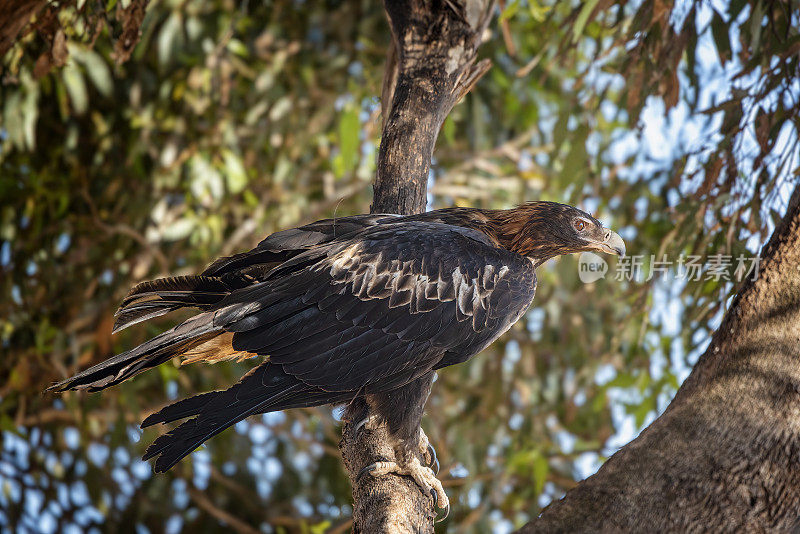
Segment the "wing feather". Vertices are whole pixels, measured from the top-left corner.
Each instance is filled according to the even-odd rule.
[[[395,381],[395,374],[411,367],[433,368],[445,352],[474,353],[473,347],[483,347],[509,326],[508,313],[511,308],[527,308],[533,296],[533,268],[529,261],[512,253],[495,247],[477,232],[436,223],[391,228],[377,227],[328,248],[324,255],[317,253],[316,260],[291,273],[292,285],[284,284],[282,276],[269,282],[292,293],[290,302],[302,302],[306,307],[299,311],[267,292],[259,305],[239,298],[250,309],[240,314],[234,309],[226,312],[234,321],[223,327],[235,332],[233,346],[237,349],[267,355],[273,363],[282,365],[286,372],[310,386],[332,391],[359,390],[369,385]],[[507,298],[493,297],[497,287],[510,294]],[[506,310],[502,313],[490,313],[496,303]],[[233,303],[237,297],[235,291],[228,300]]]

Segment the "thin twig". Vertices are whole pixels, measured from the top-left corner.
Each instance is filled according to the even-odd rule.
[[[241,534],[260,534],[259,530],[252,527],[225,511],[219,508],[201,491],[190,484],[188,487],[188,492],[193,501],[202,509],[210,515],[228,526],[235,531]]]

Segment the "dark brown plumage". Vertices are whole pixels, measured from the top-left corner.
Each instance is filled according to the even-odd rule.
[[[180,355],[187,361],[216,361],[260,355],[268,357],[228,390],[206,393],[176,402],[145,419],[142,427],[193,417],[157,439],[148,449],[144,458],[156,457],[155,471],[165,471],[209,438],[251,414],[364,399],[378,411],[407,456],[418,448],[420,437],[416,434],[434,370],[468,360],[508,329],[527,310],[535,294],[537,265],[556,255],[594,249],[624,254],[622,240],[589,215],[573,207],[550,202],[533,202],[511,210],[445,209],[412,216],[362,215],[325,220],[270,235],[253,250],[215,261],[202,274],[144,282],[133,288],[118,310],[115,331],[186,306],[200,309],[195,316],[139,346],[96,365],[50,388],[56,390],[78,389],[101,390]]]

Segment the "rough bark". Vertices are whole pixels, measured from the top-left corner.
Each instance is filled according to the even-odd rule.
[[[792,196],[785,217],[763,249],[759,276],[740,290],[706,350],[666,411],[634,440],[610,458],[596,474],[581,483],[519,532],[595,532],[599,531],[678,532],[694,531],[737,532],[800,532],[800,326],[800,184]]]
[[[475,63],[477,49],[492,12],[493,0],[435,1],[409,0],[401,1],[386,0],[385,5],[392,29],[396,60],[391,57],[387,69],[387,83],[382,94],[392,99],[386,114],[379,153],[372,211],[376,213],[417,213],[425,210],[427,182],[433,148],[441,125],[452,108],[488,69],[490,64],[488,60]]]
[[[475,63],[477,49],[493,11],[493,0],[433,1],[416,0],[398,1],[386,0],[385,5],[392,30],[395,49],[389,56],[383,94],[384,124],[378,158],[372,212],[410,214],[425,211],[426,188],[434,144],[443,121],[452,108],[489,68],[488,60]],[[432,498],[422,492],[410,478],[388,475],[378,478],[358,475],[363,467],[380,460],[394,461],[394,453],[383,427],[354,434],[353,426],[357,418],[344,422],[340,449],[354,489],[353,531],[367,533],[390,532],[433,532],[435,514]],[[348,413],[366,414],[368,409],[363,405],[349,407]]]

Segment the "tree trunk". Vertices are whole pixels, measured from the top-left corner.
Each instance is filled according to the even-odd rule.
[[[710,344],[666,411],[634,440],[611,457],[596,474],[582,482],[559,501],[546,508],[540,517],[522,528],[520,532],[564,532],[631,531],[800,532],[800,184],[792,195],[785,217],[763,249],[758,279],[747,283],[737,295]]]
[[[386,0],[385,5],[392,31],[395,50],[389,56],[383,92],[384,124],[378,158],[372,212],[411,214],[425,211],[427,183],[433,149],[441,125],[452,108],[489,68],[488,59],[475,64],[476,52],[493,10],[493,0],[398,1]],[[394,453],[383,428],[353,434],[354,420],[346,420],[343,427],[340,448],[353,488],[353,531],[367,533],[390,532],[432,532],[435,513],[432,500],[410,478],[388,475],[377,478],[370,476],[357,477],[362,468],[377,461],[394,461]],[[367,414],[367,406],[349,406],[347,413]]]

